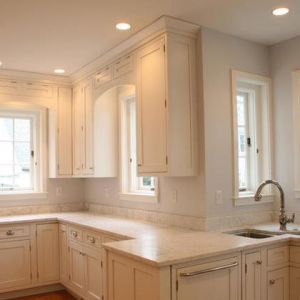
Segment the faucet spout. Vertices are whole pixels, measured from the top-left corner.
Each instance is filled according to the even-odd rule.
[[[281,186],[277,181],[271,180],[267,180],[263,182],[262,182],[257,189],[257,190],[254,197],[255,199],[255,201],[260,201],[262,197],[261,192],[262,194],[262,191],[265,186],[270,184],[276,186],[280,193],[280,214],[279,216],[280,230],[286,231],[286,224],[289,223],[294,223],[295,217],[295,213],[291,218],[287,217],[287,216],[285,212],[285,199],[284,192]]]

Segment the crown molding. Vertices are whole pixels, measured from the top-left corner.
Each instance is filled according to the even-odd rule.
[[[102,67],[109,64],[114,60],[117,59],[124,54],[125,50],[128,53],[133,51],[140,46],[145,43],[151,40],[157,36],[165,32],[172,32],[196,38],[196,34],[200,29],[199,25],[168,16],[162,16],[149,25],[145,27],[127,39],[104,53],[100,56],[94,60],[73,73],[70,77],[73,84],[90,76],[96,73]]]
[[[70,86],[72,83],[70,77],[66,76],[51,75],[39,73],[29,72],[25,71],[11,70],[1,69],[0,72],[0,78],[11,79],[15,79],[27,81],[31,81],[50,84],[57,85]]]

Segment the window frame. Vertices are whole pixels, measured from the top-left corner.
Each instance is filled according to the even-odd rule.
[[[34,175],[33,189],[27,190],[8,190],[0,191],[0,201],[13,200],[47,199],[47,169],[48,163],[46,158],[47,154],[47,127],[46,123],[47,119],[47,109],[39,106],[28,103],[15,102],[13,103],[0,103],[0,115],[5,116],[16,116],[28,118],[29,116],[33,121],[33,128],[32,141],[34,145],[33,152],[34,150],[34,158],[32,163]]]
[[[141,202],[152,203],[158,203],[158,178],[154,177],[154,191],[144,189],[140,189],[141,184],[140,183],[141,178],[136,176],[137,168],[136,169],[137,161],[137,151],[135,154],[135,159],[132,160],[131,155],[131,150],[132,144],[136,143],[136,138],[131,136],[133,135],[131,133],[134,129],[136,137],[137,128],[133,128],[133,123],[134,121],[137,127],[136,117],[136,113],[133,120],[132,112],[131,114],[129,106],[133,104],[136,109],[135,101],[135,96],[134,94],[120,96],[120,153],[121,167],[120,190],[121,188],[120,196],[120,200]],[[135,168],[135,171],[132,169]]]
[[[273,192],[271,187],[264,189],[264,193],[261,201],[257,203],[254,199],[255,190],[262,179],[268,179],[273,177],[273,173],[272,132],[271,89],[271,79],[267,77],[259,75],[243,72],[236,70],[231,70],[232,88],[232,112],[233,150],[233,198],[235,206],[257,204],[269,202],[274,202],[274,197]],[[251,97],[252,90],[247,88],[241,88],[240,83],[248,84],[259,87],[263,96],[260,100],[260,105],[257,105],[257,99],[252,104],[252,114],[255,119],[253,121],[255,126],[253,136],[254,146],[252,152],[257,151],[254,149],[263,149],[263,151],[259,151],[259,155],[253,154],[249,155],[251,160],[252,168],[255,168],[249,176],[251,176],[251,187],[244,191],[239,191],[239,174],[238,159],[239,153],[237,111],[237,96],[240,91],[248,93]],[[256,118],[262,115],[267,119],[260,122],[262,124],[257,125],[258,120]],[[262,129],[260,134],[258,126]],[[256,166],[261,165],[260,169]]]

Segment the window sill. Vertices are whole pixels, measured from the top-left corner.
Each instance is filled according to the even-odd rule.
[[[266,203],[270,203],[274,202],[274,195],[268,195],[264,194],[262,195],[262,199],[259,201],[255,201],[254,197],[254,193],[246,193],[243,195],[241,194],[237,197],[235,197],[233,198],[235,207],[236,206],[245,206],[254,205],[258,205]]]
[[[158,203],[158,196],[156,195],[147,194],[135,193],[120,193],[120,200],[137,202],[144,203]]]
[[[0,201],[11,200],[23,200],[40,199],[46,199],[48,193],[46,192],[27,192],[21,191],[23,192],[0,192]]]

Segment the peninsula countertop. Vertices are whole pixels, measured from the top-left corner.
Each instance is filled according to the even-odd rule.
[[[90,230],[94,230],[104,234],[109,234],[117,236],[124,240],[102,244],[109,251],[115,252],[157,267],[167,266],[194,260],[237,252],[258,247],[270,245],[291,240],[298,240],[300,243],[300,236],[287,234],[283,234],[263,239],[252,239],[219,232],[207,232],[160,225],[108,215],[102,215],[84,212],[56,213],[32,215],[19,215],[0,217],[0,225],[4,225],[20,223],[31,223],[56,221],[80,226]],[[265,230],[271,230],[275,231],[277,224],[274,223],[252,226],[252,228]],[[295,227],[300,229],[300,226],[295,225]]]

